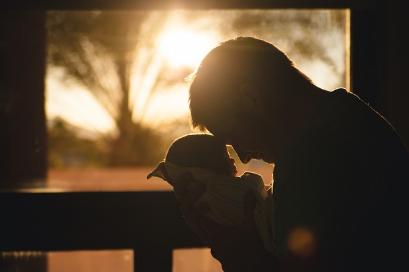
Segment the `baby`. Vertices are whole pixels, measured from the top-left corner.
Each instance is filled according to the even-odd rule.
[[[274,254],[273,223],[273,202],[271,189],[271,185],[265,185],[261,176],[251,172],[246,172],[237,178],[237,169],[235,165],[235,160],[231,158],[225,144],[213,136],[206,134],[189,134],[179,138],[174,141],[168,151],[164,162],[160,163],[153,172],[148,175],[148,179],[153,176],[162,178],[173,186],[172,182],[176,182],[181,175],[187,171],[191,172],[195,181],[188,185],[187,190],[202,182],[206,183],[206,191],[195,205],[197,205],[203,202],[207,202],[211,209],[205,216],[214,221],[226,227],[238,227],[244,224],[245,219],[244,202],[244,196],[249,191],[253,192],[257,202],[254,214],[256,223],[266,249]],[[168,176],[172,180],[166,180]]]

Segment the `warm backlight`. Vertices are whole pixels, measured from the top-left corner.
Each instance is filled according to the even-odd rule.
[[[210,35],[183,28],[175,28],[173,29],[165,30],[159,38],[159,48],[160,52],[170,64],[175,67],[186,66],[194,67],[199,64],[201,60],[211,49],[216,43]]]

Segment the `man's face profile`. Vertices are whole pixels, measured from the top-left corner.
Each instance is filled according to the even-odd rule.
[[[226,117],[220,118],[216,121],[209,123],[206,127],[215,137],[220,139],[227,145],[232,146],[242,163],[246,164],[253,159],[262,160],[268,163],[274,163],[274,158],[272,155],[265,152],[266,149],[260,144],[261,136],[261,131],[256,127],[248,124],[251,120],[244,121],[233,117],[228,118],[224,115]]]

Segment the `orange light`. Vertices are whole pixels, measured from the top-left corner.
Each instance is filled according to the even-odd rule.
[[[298,257],[303,258],[309,258],[313,256],[315,252],[316,244],[315,237],[312,231],[304,227],[297,227],[289,232],[287,243],[288,243],[288,247],[292,253]]]

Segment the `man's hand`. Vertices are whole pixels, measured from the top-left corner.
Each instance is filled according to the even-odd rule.
[[[210,247],[213,257],[221,262],[223,270],[228,272],[273,271],[277,271],[275,259],[272,255],[265,250],[254,219],[254,211],[256,203],[253,193],[247,193],[245,200],[245,213],[246,219],[245,223],[242,227],[235,229],[231,229],[225,228],[206,218],[202,218],[201,223],[202,227],[206,230],[208,234],[204,243]]]

